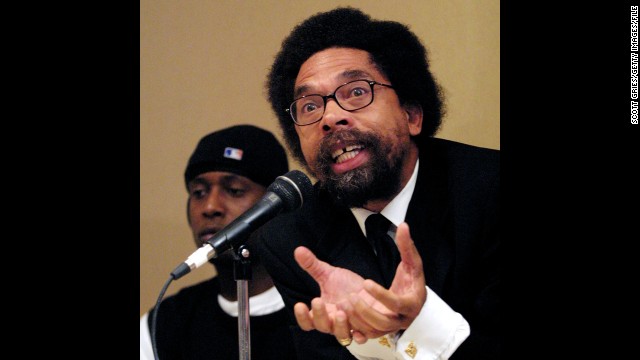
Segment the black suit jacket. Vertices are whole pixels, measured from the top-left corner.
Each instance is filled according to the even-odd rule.
[[[452,308],[463,315],[470,325],[470,335],[450,359],[498,359],[501,345],[499,230],[499,151],[476,147],[441,139],[431,138],[420,147],[420,164],[416,187],[410,202],[406,217],[412,238],[422,258],[427,285]],[[315,184],[313,198],[306,200],[301,210],[274,218],[257,232],[260,255],[285,301],[295,332],[297,352],[300,359],[354,359],[347,349],[339,345],[334,337],[317,331],[304,332],[297,327],[293,313],[293,305],[298,302],[310,303],[311,299],[320,295],[319,287],[311,277],[298,266],[293,257],[293,250],[300,245],[308,247],[318,258],[335,266],[346,268],[381,284],[382,279],[372,250],[349,209],[335,205],[328,194],[320,190]]]

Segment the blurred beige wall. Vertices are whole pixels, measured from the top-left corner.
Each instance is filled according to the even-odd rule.
[[[407,24],[423,41],[430,55],[432,70],[445,91],[447,111],[439,137],[496,149],[500,148],[500,19],[499,0],[448,0],[320,1],[140,0],[140,315],[156,303],[157,298],[171,271],[196,249],[186,220],[186,192],[183,176],[186,163],[198,140],[211,131],[239,123],[250,123],[271,130],[281,139],[276,120],[266,99],[264,85],[269,68],[281,42],[294,26],[312,14],[342,5],[358,7],[375,18],[393,20]],[[169,285],[165,297],[215,274],[212,266],[206,264]],[[291,169],[300,169],[299,165],[290,161]]]

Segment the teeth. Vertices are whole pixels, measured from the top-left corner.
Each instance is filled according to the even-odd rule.
[[[345,149],[340,149],[336,150],[333,154],[332,152],[332,158],[335,159],[345,151]]]
[[[356,156],[363,147],[362,145],[351,145],[344,148],[336,150],[333,154],[332,152],[332,158],[337,162],[335,163],[340,163],[352,158]]]
[[[346,152],[341,155],[336,159],[336,163],[338,164],[350,159],[356,156],[359,152],[360,151],[356,150],[354,151],[350,151]]]

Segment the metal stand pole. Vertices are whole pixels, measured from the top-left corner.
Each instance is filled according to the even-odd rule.
[[[234,277],[237,283],[238,315],[238,328],[239,350],[239,360],[251,360],[250,331],[250,311],[248,289],[248,281],[252,278],[250,258],[249,250],[242,244],[234,254]]]

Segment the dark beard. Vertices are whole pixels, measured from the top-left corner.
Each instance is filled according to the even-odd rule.
[[[398,193],[401,182],[402,168],[402,160],[407,153],[406,147],[401,147],[398,154],[394,154],[391,144],[383,142],[373,133],[365,133],[356,129],[335,132],[327,136],[322,140],[317,160],[317,176],[322,179],[320,186],[334,196],[338,204],[350,207],[363,207],[369,200],[390,200]],[[330,144],[334,144],[338,139],[347,144],[363,144],[371,156],[371,161],[355,169],[342,174],[334,174],[330,167],[334,162],[331,156]]]

